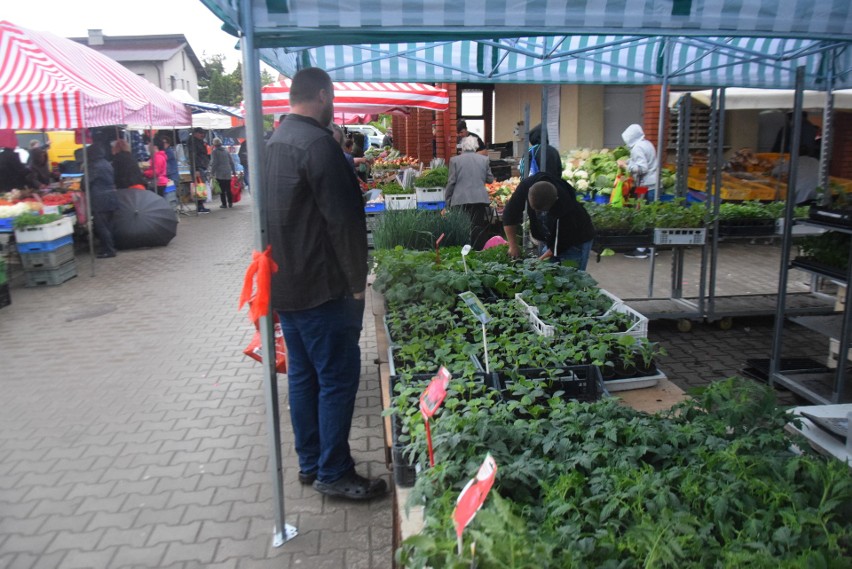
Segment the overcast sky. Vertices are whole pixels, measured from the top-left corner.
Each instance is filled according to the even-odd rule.
[[[199,59],[219,53],[226,57],[226,71],[232,71],[241,59],[241,53],[234,48],[238,40],[220,29],[221,21],[198,0],[144,0],[140,2],[123,2],[119,0],[1,0],[0,20],[6,20],[25,28],[50,32],[65,37],[86,37],[88,29],[102,29],[105,36],[133,35],[184,34]]]

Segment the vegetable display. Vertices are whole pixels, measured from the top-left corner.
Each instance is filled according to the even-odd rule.
[[[25,213],[18,216],[14,219],[13,225],[15,229],[19,229],[30,226],[41,225],[51,223],[62,218],[63,216],[59,214],[46,214],[42,215],[30,213]]]
[[[448,175],[449,169],[445,166],[439,166],[423,173],[414,180],[414,186],[422,188],[441,188],[446,187],[448,180]]]

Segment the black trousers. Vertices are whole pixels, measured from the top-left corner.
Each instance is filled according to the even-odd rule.
[[[475,250],[480,250],[488,238],[487,231],[490,224],[489,218],[490,216],[490,204],[476,203],[474,204],[463,204],[459,206],[468,216],[471,220],[471,233],[470,242]]]
[[[104,254],[115,254],[116,252],[113,239],[115,211],[96,211],[93,216],[93,221],[95,233],[100,243],[99,249],[99,253]]]
[[[220,196],[222,207],[232,207],[233,203],[233,195],[231,189],[231,178],[223,179],[217,179],[218,183],[221,191]]]

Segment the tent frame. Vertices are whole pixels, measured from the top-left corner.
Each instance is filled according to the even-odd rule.
[[[290,75],[307,66],[325,66],[335,80],[374,80],[366,75],[359,77],[356,68],[393,59],[410,61],[463,75],[463,80],[452,75],[424,80],[454,82],[489,80],[493,82],[644,84],[633,77],[613,81],[612,76],[597,76],[587,79],[545,74],[533,81],[519,75],[526,67],[500,72],[500,66],[513,54],[533,58],[532,68],[545,69],[555,63],[578,60],[643,76],[645,84],[664,84],[661,106],[665,106],[671,84],[718,87],[718,71],[742,64],[760,63],[780,73],[795,74],[797,106],[801,107],[801,90],[809,86],[830,92],[836,84],[852,82],[852,58],[843,64],[839,56],[851,46],[844,32],[845,20],[819,22],[824,28],[806,32],[798,21],[787,32],[776,24],[760,32],[749,28],[750,19],[741,29],[726,30],[722,38],[696,26],[688,33],[675,25],[678,7],[651,27],[654,33],[616,25],[583,27],[584,21],[562,30],[557,37],[545,23],[540,30],[531,25],[524,28],[444,27],[411,27],[362,24],[354,28],[288,25],[275,28],[275,22],[261,30],[255,25],[252,0],[201,0],[225,23],[224,27],[240,36],[243,60],[250,185],[254,190],[257,250],[266,250],[268,230],[264,215],[264,191],[260,179],[263,151],[259,75],[259,58]],[[273,546],[279,546],[296,535],[296,529],[285,523],[277,378],[272,357],[263,365],[276,524],[273,533]],[[640,67],[605,61],[600,57],[634,41],[655,48],[657,68],[653,73]],[[420,52],[451,44],[456,41],[470,41],[476,53],[476,71],[432,60]],[[315,57],[320,43],[337,46],[369,38],[389,47],[354,45],[343,47],[368,52],[368,61],[328,65]],[[794,48],[769,54],[736,45],[738,40],[761,36],[794,41]],[[591,37],[590,30],[622,37],[579,49],[563,45],[572,36]],[[259,321],[263,348],[274,346],[270,313]],[[276,18],[290,16],[287,1],[266,2],[270,15],[274,6]],[[551,47],[546,39],[539,44],[541,51],[523,49],[523,37],[555,38]],[[707,51],[680,63],[674,50],[680,46]],[[733,55],[734,60],[694,67],[714,53]],[[809,77],[798,58],[820,56],[820,61]],[[396,45],[401,38],[430,40],[422,44],[406,44],[402,52],[392,52],[390,44]],[[788,198],[786,245],[789,241],[792,207]],[[774,78],[774,87],[789,86],[793,79]],[[485,49],[490,49],[493,63],[486,72]],[[386,74],[379,80],[388,81],[413,80]],[[840,353],[845,354],[847,334],[844,327]],[[773,352],[773,370],[777,370],[777,350]],[[790,192],[793,188],[795,169],[791,167]],[[740,80],[746,84],[758,74],[754,73]],[[797,122],[793,135],[796,141],[801,127]]]

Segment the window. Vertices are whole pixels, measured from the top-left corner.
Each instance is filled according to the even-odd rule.
[[[186,69],[186,58],[185,51],[181,51],[182,65],[184,72]]]
[[[469,131],[480,136],[486,145],[492,143],[493,121],[493,110],[494,96],[493,85],[466,85],[458,89],[459,113],[458,120],[465,120]]]
[[[173,75],[169,77],[170,81],[170,90],[173,91],[177,88],[177,78]]]

